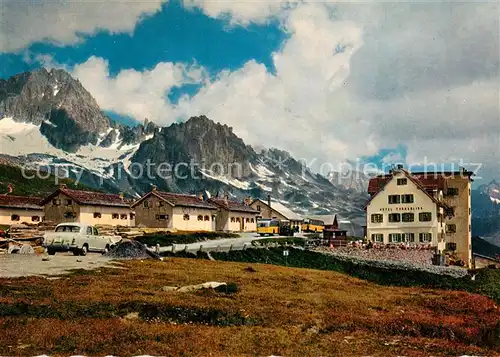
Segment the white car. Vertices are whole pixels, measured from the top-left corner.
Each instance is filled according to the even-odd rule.
[[[88,252],[97,252],[106,253],[108,250],[123,239],[118,236],[100,236],[97,229],[93,226],[79,223],[64,223],[56,226],[55,232],[49,232],[44,234],[43,246],[46,248],[49,255],[53,255],[57,252],[67,252],[71,251],[75,255],[81,255],[85,256]]]

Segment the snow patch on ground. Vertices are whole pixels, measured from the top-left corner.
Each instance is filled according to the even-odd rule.
[[[274,176],[274,173],[268,169],[264,166],[260,164],[259,164],[254,167],[253,166],[253,165],[249,163],[250,168],[254,173],[260,177],[267,177]]]
[[[250,184],[248,182],[242,181],[239,180],[234,178],[230,178],[220,175],[214,175],[210,174],[203,170],[199,170],[204,176],[224,183],[235,187],[240,189],[247,190],[250,188]]]

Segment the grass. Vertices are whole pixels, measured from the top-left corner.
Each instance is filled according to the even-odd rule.
[[[58,188],[59,184],[66,184],[68,188],[86,190],[92,190],[85,186],[81,185],[76,185],[74,180],[70,179],[60,179],[56,180],[55,176],[51,175],[45,179],[38,177],[34,171],[26,170],[23,176],[23,172],[20,167],[0,164],[0,194],[6,193],[8,189],[8,185],[12,183],[13,189],[12,195],[33,196],[43,197],[53,192]],[[29,179],[26,177],[33,177]]]
[[[144,235],[135,239],[141,243],[150,246],[155,246],[158,244],[161,246],[170,246],[174,244],[188,244],[217,239],[224,238],[237,238],[240,236],[234,233],[214,232],[197,232],[193,233],[180,233],[174,234],[166,233],[162,234],[154,233]]]
[[[343,261],[331,256],[311,251],[288,248],[290,254],[285,258],[283,254],[283,248],[272,248],[268,249],[249,249],[242,251],[211,253],[212,257],[218,260],[253,263],[268,263],[276,265],[334,271],[343,273],[382,285],[397,286],[415,286],[440,289],[461,290],[481,294],[491,298],[500,304],[500,269],[492,270],[488,269],[478,270],[474,282],[468,276],[460,279],[424,272],[416,272],[407,270],[385,269]]]
[[[126,269],[103,269],[82,274],[76,273],[58,280],[47,280],[43,278],[0,279],[0,355],[122,355],[223,356],[265,356],[372,355],[376,356],[397,355],[413,356],[430,355],[499,355],[500,314],[493,300],[483,296],[457,291],[443,291],[431,289],[382,286],[334,272],[255,264],[173,258],[165,262],[149,261],[135,261],[122,263]],[[201,291],[190,293],[163,292],[162,286],[178,286],[202,283],[207,281],[235,282],[233,294],[214,291]]]

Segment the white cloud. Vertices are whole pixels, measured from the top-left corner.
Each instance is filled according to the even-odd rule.
[[[161,4],[168,0],[149,0],[145,1],[137,0],[124,1],[120,0],[92,1],[80,0],[74,1],[52,0],[37,1],[21,0],[3,0],[0,7],[0,52],[16,52],[37,41],[48,41],[60,45],[73,44],[82,40],[82,36],[94,34],[99,30],[105,30],[111,33],[126,32],[132,32],[137,24],[143,17],[154,14],[161,9]]]
[[[382,148],[394,147],[399,144],[408,145],[408,162],[458,160],[484,163],[490,176],[500,176],[500,133],[498,73],[498,41],[482,41],[485,32],[498,36],[491,10],[464,5],[420,4],[418,8],[408,5],[339,5],[334,13],[331,6],[319,3],[297,5],[280,18],[283,29],[289,36],[280,50],[273,54],[274,72],[270,72],[264,65],[252,60],[236,71],[224,71],[209,82],[202,68],[162,62],[154,69],[142,72],[123,70],[115,77],[109,76],[107,64],[103,59],[92,58],[72,71],[96,98],[102,108],[133,116],[140,121],[145,117],[164,125],[174,122],[177,118],[205,114],[214,120],[232,126],[235,132],[248,143],[257,146],[277,147],[290,151],[295,157],[333,163],[373,154]],[[206,13],[215,18],[230,13],[234,23],[263,22],[279,13],[284,2],[256,2],[252,8],[249,2],[204,2],[192,0],[191,6],[201,6]],[[193,98],[184,97],[174,106],[165,99],[165,91],[185,83],[200,83],[205,85]]]
[[[260,24],[265,23],[271,18],[285,18],[287,10],[293,9],[298,4],[303,2],[303,0],[264,0],[248,1],[200,0],[183,0],[185,8],[197,8],[201,10],[207,15],[214,18],[222,18],[227,17],[232,24],[248,25],[250,22]]]
[[[115,77],[110,76],[107,61],[101,58],[91,57],[84,63],[75,66],[72,72],[73,76],[79,79],[83,85],[94,97],[102,109],[131,116],[139,120],[146,118],[158,121],[162,118],[167,118],[173,122],[174,109],[170,104],[166,96],[169,90],[176,86],[180,86],[187,83],[198,83],[203,80],[205,74],[201,68],[194,66],[189,67],[182,64],[164,63],[158,63],[153,69],[142,72],[131,69],[123,70]]]

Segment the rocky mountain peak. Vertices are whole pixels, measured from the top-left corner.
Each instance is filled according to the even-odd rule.
[[[96,101],[80,82],[72,77],[69,73],[61,69],[53,69],[49,71],[42,68],[36,71],[22,73],[5,80],[0,80],[0,118],[11,117],[14,121],[32,123],[40,126],[40,130],[53,146],[69,151],[74,151],[81,145],[97,142],[98,134],[108,129],[110,125],[110,121],[101,111]]]

